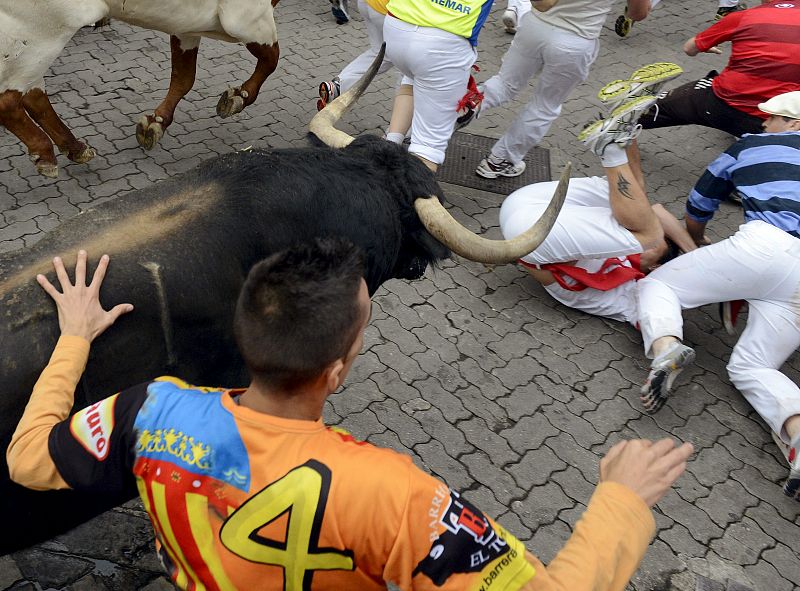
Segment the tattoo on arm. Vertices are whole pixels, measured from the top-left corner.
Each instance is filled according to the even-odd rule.
[[[631,186],[629,181],[620,173],[617,183],[617,190],[625,197],[629,199],[633,199],[633,196],[630,191]]]

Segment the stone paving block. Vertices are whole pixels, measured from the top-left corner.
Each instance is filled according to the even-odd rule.
[[[705,411],[698,415],[690,417],[685,426],[674,428],[674,434],[679,440],[693,443],[696,449],[710,447],[714,446],[717,440],[728,433],[728,428],[718,421],[708,412]]]
[[[542,444],[546,438],[557,435],[559,432],[547,419],[543,414],[539,413],[532,416],[524,416],[511,427],[500,432],[501,435],[517,453],[521,454],[531,450],[538,449]]]
[[[376,415],[371,410],[367,409],[359,413],[355,413],[345,417],[338,426],[352,434],[356,439],[363,440],[367,440],[370,436],[384,432],[387,428],[380,423]]]
[[[795,542],[795,545],[791,547],[779,544],[773,548],[765,550],[762,555],[763,559],[773,566],[780,573],[781,577],[790,581],[794,581],[798,585],[800,585],[800,560],[798,560],[797,546]]]
[[[763,501],[763,515],[761,519],[774,517],[776,512],[784,519],[792,522],[797,519],[797,509],[796,502],[784,495],[782,491],[782,482],[773,482],[766,480],[754,467],[746,465],[739,469],[732,471],[730,476],[741,484],[749,493]],[[758,507],[748,510],[748,514],[755,512],[762,513],[761,509],[762,505]],[[781,521],[777,521],[769,531],[779,539],[775,533],[775,526]]]
[[[561,511],[574,507],[574,501],[568,497],[557,483],[550,481],[544,485],[536,487],[528,491],[524,498],[512,502],[511,507],[513,511],[519,515],[525,525],[534,531],[543,526],[554,522]]]
[[[741,522],[730,525],[725,531],[722,537],[711,541],[710,547],[723,558],[743,566],[756,564],[762,551],[771,546],[774,542],[754,521],[745,517]]]
[[[429,442],[416,446],[415,451],[422,460],[427,468],[447,483],[449,487],[455,490],[463,490],[473,484],[473,480],[465,469],[463,464],[453,456],[453,454],[445,449],[441,442],[432,438]]]
[[[438,408],[432,408],[418,411],[414,413],[414,417],[420,424],[427,434],[435,438],[444,446],[447,452],[457,457],[474,449],[473,445],[467,441],[465,434]]]
[[[531,528],[534,533],[531,539],[526,545],[544,564],[548,564],[556,555],[563,546],[571,534],[571,529],[567,524],[557,519],[555,522],[542,526]]]
[[[1,557],[0,558],[0,588],[7,589],[11,587],[14,583],[23,579],[23,575],[10,555],[6,555]]]
[[[798,515],[796,506],[792,507],[792,500],[782,495],[779,488],[778,492],[786,500],[784,504],[770,504],[763,502],[755,507],[749,508],[745,511],[746,516],[758,524],[762,530],[781,543],[796,550],[798,540],[797,535]],[[785,507],[790,510],[780,514],[775,510]],[[795,508],[792,514],[791,508]]]
[[[11,555],[18,569],[26,579],[38,581],[45,588],[63,586],[77,580],[91,571],[93,567],[91,561],[71,556],[52,553],[35,548],[24,552],[19,552]]]
[[[378,329],[384,338],[391,337],[393,342],[397,345],[403,354],[410,355],[426,351],[427,349],[412,332],[403,329],[396,318],[391,317],[387,317],[383,319],[371,322],[371,325]]]
[[[478,417],[459,422],[457,426],[465,435],[468,442],[478,449],[483,451],[497,464],[503,465],[519,460],[519,455],[509,447],[507,440],[503,437],[492,431],[483,419]]]
[[[761,589],[766,589],[770,591],[796,591],[798,586],[785,578],[781,574],[776,568],[766,561],[762,560],[756,564],[745,566],[744,570],[751,579],[759,583]]]
[[[460,390],[456,393],[465,408],[478,417],[485,421],[488,426],[492,431],[497,432],[502,428],[509,426],[510,421],[504,408],[484,395],[482,390],[472,386]]]
[[[382,372],[370,374],[371,379],[376,385],[378,391],[389,395],[395,400],[402,404],[410,400],[420,396],[420,392],[415,388],[409,385],[401,379],[398,373],[392,369],[388,369]]]
[[[475,360],[483,371],[490,371],[505,366],[506,362],[487,348],[485,343],[478,341],[474,335],[464,332],[456,338],[456,346],[460,353]]]
[[[496,369],[492,372],[502,383],[506,388],[513,389],[528,384],[538,375],[542,375],[547,373],[547,368],[531,357],[519,359],[513,359],[503,367]]]
[[[600,433],[605,433],[618,430],[632,420],[641,416],[641,411],[632,408],[630,403],[624,398],[620,396],[603,402],[598,405],[596,409],[582,414],[581,418],[587,421]]]
[[[512,475],[519,486],[525,490],[529,490],[533,487],[544,485],[552,476],[554,472],[566,469],[567,465],[562,459],[558,458],[552,450],[546,446],[539,447],[525,452],[519,462],[507,466],[506,470]]]
[[[595,484],[589,482],[578,469],[570,466],[565,470],[553,473],[550,478],[559,484],[564,493],[574,501],[581,503],[587,503],[595,489]]]
[[[714,486],[708,496],[698,499],[694,502],[700,509],[704,510],[717,525],[724,528],[731,524],[742,520],[747,508],[756,506],[760,501],[750,494],[737,482],[730,479]]]
[[[574,399],[576,388],[567,385],[554,382],[551,378],[546,375],[537,375],[534,379],[535,384],[550,398],[566,404]]]
[[[729,450],[722,445],[718,443],[712,446],[697,450],[694,459],[689,466],[689,470],[697,479],[702,484],[709,487],[719,483],[728,481],[733,471],[742,467],[743,463],[736,458],[730,455]]]
[[[434,376],[444,389],[450,392],[455,392],[468,386],[469,385],[458,372],[455,368],[444,364],[435,352],[431,351],[427,351],[424,353],[415,353],[410,357],[418,363],[420,368],[425,374]]]
[[[681,498],[677,491],[666,495],[659,503],[659,510],[671,519],[687,528],[695,540],[706,545],[711,539],[722,536],[723,530],[713,523],[707,514],[693,504]]]
[[[706,546],[698,542],[691,535],[688,529],[681,524],[673,522],[673,526],[659,532],[658,538],[666,543],[675,555],[701,556],[705,554]]]
[[[584,419],[569,413],[564,404],[555,400],[553,403],[542,408],[541,411],[551,424],[559,430],[568,433],[582,446],[588,448],[593,445],[601,443],[605,440],[605,437],[596,431],[590,422]]]
[[[497,403],[504,408],[506,414],[511,421],[518,421],[521,417],[534,415],[542,405],[550,403],[551,398],[540,389],[537,384],[530,384],[511,390],[506,396],[496,399]]]
[[[490,488],[499,502],[508,505],[515,498],[521,497],[524,493],[516,484],[512,477],[495,463],[482,451],[478,450],[464,455],[458,458],[467,468],[471,477],[479,483]]]
[[[561,433],[556,436],[546,439],[545,444],[561,459],[569,465],[577,468],[588,482],[597,483],[599,475],[599,462],[600,458],[597,454],[579,445],[571,435],[565,433]]]
[[[457,421],[469,418],[471,415],[462,404],[460,399],[457,395],[445,390],[437,379],[431,377],[414,383],[415,387],[423,398],[441,411],[447,421],[451,424],[455,424]]]
[[[370,409],[374,413],[381,424],[396,434],[404,446],[412,448],[417,444],[428,441],[430,437],[423,429],[417,421],[412,418],[402,410],[395,400],[387,399],[370,404]]]
[[[670,576],[686,569],[686,563],[674,554],[668,545],[659,540],[654,540],[639,568],[630,582],[635,590],[647,590],[663,588],[664,582],[669,580]]]
[[[779,481],[786,478],[788,474],[788,465],[785,466],[782,455],[779,462],[776,457],[750,444],[737,432],[732,432],[727,435],[719,439],[719,443],[725,447],[732,455],[746,464],[754,467],[763,474],[764,478],[774,481]],[[766,445],[766,441],[762,444]]]

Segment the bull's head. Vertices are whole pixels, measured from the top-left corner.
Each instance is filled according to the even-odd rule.
[[[569,162],[562,172],[559,183],[548,207],[542,216],[528,230],[511,240],[490,240],[477,235],[460,224],[451,216],[436,197],[421,196],[415,200],[414,206],[418,215],[428,232],[454,252],[470,260],[491,264],[513,262],[535,250],[544,240],[554,223],[566,196],[571,166]],[[336,148],[344,148],[355,140],[352,136],[335,128],[335,124],[361,95],[374,77],[383,59],[384,51],[383,46],[373,64],[358,83],[319,112],[312,120],[309,127],[310,131],[327,145]]]

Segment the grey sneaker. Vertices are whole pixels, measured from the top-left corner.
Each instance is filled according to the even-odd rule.
[[[591,151],[601,157],[607,146],[612,143],[616,143],[626,148],[640,133],[641,127],[637,122],[642,113],[648,110],[657,100],[655,96],[646,95],[630,99],[612,111],[607,118],[595,121],[586,126],[578,135],[578,140],[584,143]]]
[[[747,9],[747,4],[740,1],[737,5],[730,7],[719,7],[715,14],[714,18],[715,22],[720,20],[729,14],[743,10]]]
[[[517,11],[513,8],[509,8],[504,11],[502,17],[502,21],[505,28],[505,32],[511,34],[515,34],[517,29]]]
[[[597,94],[599,100],[608,104],[612,110],[624,103],[629,99],[646,94],[651,95],[658,95],[665,83],[677,77],[684,72],[679,65],[669,62],[658,62],[643,66],[634,71],[627,80],[615,80],[603,86]]]
[[[695,359],[695,353],[693,349],[678,342],[669,349],[654,359],[651,365],[651,370],[645,383],[640,390],[640,398],[647,413],[652,414],[658,411],[663,405],[670,394],[673,383],[682,370]]]
[[[789,465],[789,475],[783,487],[784,494],[800,502],[800,450],[782,441],[778,434],[772,431],[772,437],[779,449],[783,454]]]
[[[524,160],[517,164],[504,159],[490,155],[482,160],[476,169],[476,174],[484,178],[490,179],[494,179],[500,176],[511,177],[515,177],[520,175],[524,172],[526,165]]]

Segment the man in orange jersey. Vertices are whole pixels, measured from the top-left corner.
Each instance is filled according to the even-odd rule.
[[[7,453],[12,479],[30,487],[102,491],[118,489],[131,473],[154,527],[160,555],[176,585],[183,589],[383,589],[389,584],[404,589],[623,589],[638,565],[655,530],[651,509],[683,471],[692,447],[688,443],[676,448],[672,441],[625,441],[614,446],[600,464],[600,482],[572,538],[546,568],[517,539],[446,485],[414,466],[408,456],[357,441],[342,431],[326,427],[320,420],[325,399],[341,386],[361,348],[371,309],[359,250],[346,241],[320,240],[272,255],[252,269],[238,299],[234,332],[253,381],[245,390],[198,388],[168,376],[123,391],[67,418],[88,354],[90,342],[133,307],[125,303],[105,312],[99,302],[99,291],[109,260],[103,255],[90,285],[86,287],[87,253],[79,252],[73,286],[60,258],[53,260],[62,293],[41,275],[36,278],[57,304],[61,335],[49,364],[40,377]]]

